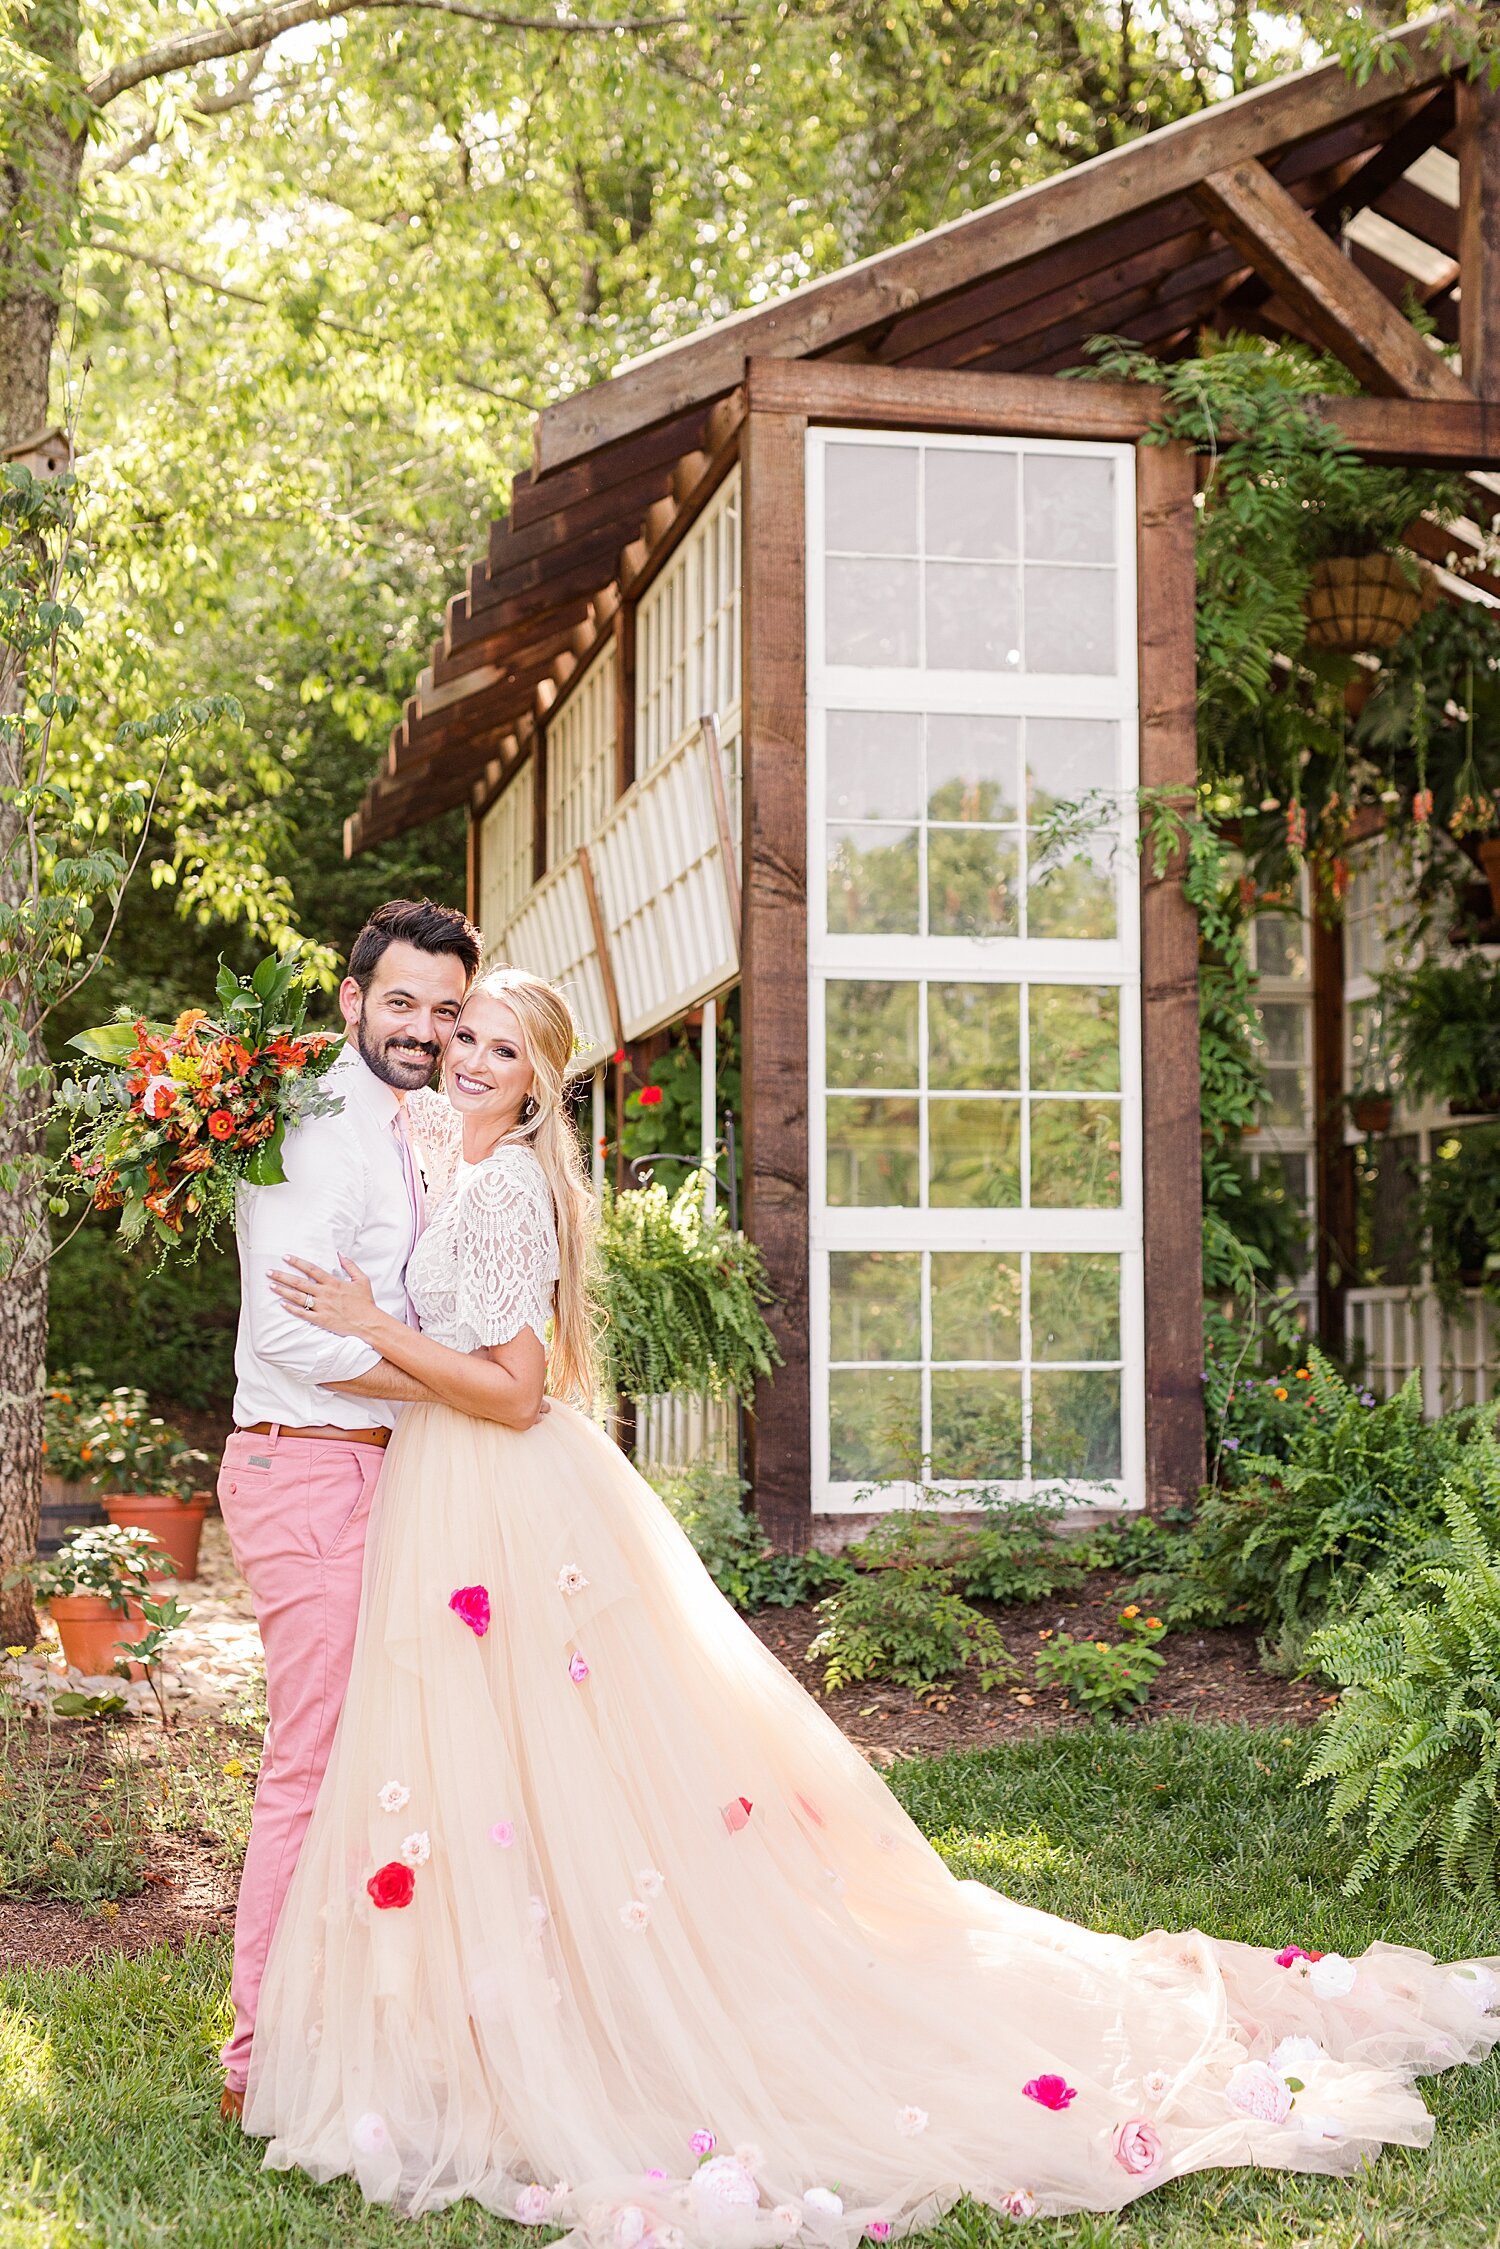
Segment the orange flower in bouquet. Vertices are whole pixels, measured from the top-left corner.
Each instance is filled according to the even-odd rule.
[[[54,1172],[54,1188],[63,1203],[81,1193],[98,1209],[121,1209],[121,1237],[128,1244],[149,1236],[162,1254],[174,1247],[192,1254],[232,1216],[238,1183],[275,1184],[285,1178],[280,1154],[286,1131],[305,1118],[334,1111],[342,1104],[319,1082],[341,1048],[339,1036],[303,1029],[308,993],[302,964],[269,958],[246,981],[221,964],[214,1011],[191,1007],[168,1026],[126,1017],[70,1041],[95,1067],[63,1082],[57,1107],[68,1131],[67,1151]]]

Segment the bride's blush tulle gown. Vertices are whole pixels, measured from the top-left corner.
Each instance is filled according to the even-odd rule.
[[[1500,2034],[1498,1961],[1449,1968],[1405,1947],[1378,1946],[1356,1961],[1296,1959],[1190,1932],[1126,1940],[1076,1927],[954,1877],[862,1758],[719,1595],[663,1504],[588,1418],[560,1404],[524,1435],[434,1406],[405,1412],[378,1486],[353,1672],[337,1741],[262,1988],[245,2117],[272,2166],[355,2177],[366,2196],[421,2213],[468,2195],[499,2214],[560,2228],[590,2249],[811,2242],[838,2249],[928,2223],[965,2191],[1013,2216],[1116,2208],[1176,2175],[1217,2165],[1351,2172],[1382,2142],[1426,2143],[1432,2127],[1415,2078],[1484,2055]],[[456,1175],[413,1259],[408,1282],[427,1331],[463,1350],[545,1324],[557,1264],[548,1188],[532,1152],[514,1145]]]

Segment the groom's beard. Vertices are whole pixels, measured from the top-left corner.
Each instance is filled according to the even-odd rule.
[[[402,1034],[380,1041],[372,1037],[362,1018],[354,1027],[354,1037],[359,1053],[372,1072],[385,1083],[397,1090],[411,1091],[428,1085],[439,1058],[440,1049],[436,1041],[422,1042]]]

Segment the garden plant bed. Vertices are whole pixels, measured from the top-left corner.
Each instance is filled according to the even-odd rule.
[[[857,1747],[877,1763],[1022,1736],[1085,1726],[1090,1721],[1069,1709],[1060,1688],[1039,1686],[1032,1675],[1043,1632],[1067,1631],[1077,1639],[1120,1639],[1119,1612],[1130,1597],[1131,1573],[1097,1572],[1084,1579],[1080,1597],[1059,1596],[1029,1604],[973,1604],[993,1620],[1021,1669],[1017,1681],[983,1692],[974,1671],[957,1675],[924,1697],[888,1683],[874,1681],[823,1694],[820,1664],[808,1654],[823,1621],[814,1605],[763,1609],[749,1620],[761,1639],[824,1706]],[[1316,1682],[1276,1677],[1260,1666],[1255,1628],[1190,1629],[1168,1633],[1159,1644],[1165,1663],[1144,1708],[1122,1722],[1132,1726],[1165,1717],[1266,1726],[1310,1724],[1335,1699]]]

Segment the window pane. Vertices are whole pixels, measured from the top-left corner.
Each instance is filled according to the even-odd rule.
[[[930,1303],[932,1355],[935,1360],[1019,1360],[1021,1356],[1021,1262],[1018,1255],[965,1252],[934,1252],[931,1258]]]
[[[827,1085],[849,1087],[916,1087],[919,1079],[918,988],[915,982],[883,982],[863,980],[830,980],[826,987],[825,1041]]]
[[[928,990],[928,1049],[929,1085],[936,1089],[1006,1089],[1020,1086],[1020,988],[1012,984],[932,983]]]
[[[1117,1360],[1121,1354],[1120,1309],[1120,1259],[1108,1254],[1033,1253],[1031,1264],[1031,1354],[1034,1361]]]
[[[915,562],[831,558],[827,564],[827,659],[831,664],[910,667],[917,663],[919,565]]]
[[[915,555],[919,552],[917,535],[919,454],[916,448],[860,445],[830,445],[825,452],[825,545],[831,551],[872,555]]]
[[[830,1474],[833,1481],[882,1482],[915,1477],[921,1450],[920,1371],[835,1370],[830,1374]]]
[[[1116,670],[1115,594],[1116,582],[1113,571],[1051,567],[1025,570],[1025,643],[1027,671],[1034,673],[1107,674]]]
[[[865,1099],[834,1095],[827,1100],[827,1160],[828,1200],[830,1207],[915,1207],[919,1200],[919,1138],[917,1102],[878,1098]]]
[[[934,1368],[932,1375],[932,1474],[935,1479],[974,1481],[1015,1479],[1023,1473],[1022,1433],[1023,1413],[1020,1372],[995,1371],[976,1372]]]
[[[1120,1108],[1116,1102],[1053,1100],[1031,1103],[1031,1200],[1034,1206],[1099,1208],[1117,1206],[1120,1201]]]
[[[1035,985],[1030,988],[1030,1084],[1034,1089],[1050,1091],[1093,1090],[1114,1091],[1120,1088],[1119,993],[1115,987]]]
[[[830,1257],[830,1358],[834,1360],[921,1360],[921,1259],[919,1253],[834,1253]]]
[[[1310,1011],[1298,1000],[1260,1002],[1257,1010],[1260,1033],[1267,1059],[1272,1063],[1301,1063],[1305,1058],[1307,1033],[1310,1023]]]
[[[1114,463],[1107,458],[1027,453],[1024,468],[1025,506],[1025,549],[1028,560],[1109,564],[1115,560]]]
[[[1027,924],[1029,938],[1108,939],[1116,935],[1117,874],[1115,838],[1102,836],[1071,843],[1043,844],[1033,831],[1030,842]]]
[[[1300,921],[1292,915],[1274,912],[1258,915],[1253,925],[1255,942],[1254,957],[1257,970],[1262,976],[1304,979],[1307,973],[1306,951]]]
[[[929,562],[926,567],[926,662],[929,669],[1015,671],[1020,667],[1020,601],[1018,572],[1011,566],[956,562]]]
[[[1114,721],[1031,717],[1026,722],[1027,781],[1033,820],[1064,805],[1078,805],[1101,793],[1109,800],[1095,808],[1095,816],[1101,824],[1114,818],[1114,797],[1118,786],[1118,728]]]
[[[921,813],[920,719],[916,714],[833,711],[827,717],[826,810],[831,818],[842,821],[869,820],[916,821]]]
[[[1018,1207],[1020,1202],[1019,1151],[1019,1101],[1002,1099],[976,1100],[935,1099],[929,1104],[930,1202],[939,1207]]]
[[[1018,831],[974,829],[932,828],[928,834],[928,933],[935,936],[1017,936],[1020,929],[1020,848]]]
[[[925,551],[928,555],[1007,560],[1017,559],[1017,510],[1018,464],[1014,454],[932,448],[926,455]]]
[[[1309,1122],[1308,1074],[1302,1069],[1272,1067],[1266,1072],[1267,1092],[1261,1113],[1264,1120],[1272,1126],[1295,1130],[1306,1130]]]
[[[1121,1472],[1120,1410],[1121,1378],[1117,1371],[1038,1372],[1032,1378],[1032,1474],[1036,1477],[1055,1477],[1093,1481],[1118,1479]]]
[[[931,714],[927,717],[927,814],[933,821],[1001,824],[1018,819],[1020,809],[1019,776],[1020,721],[1007,717]]]
[[[915,829],[872,827],[830,827],[827,836],[827,917],[830,932],[916,933],[918,926],[918,838]]]

